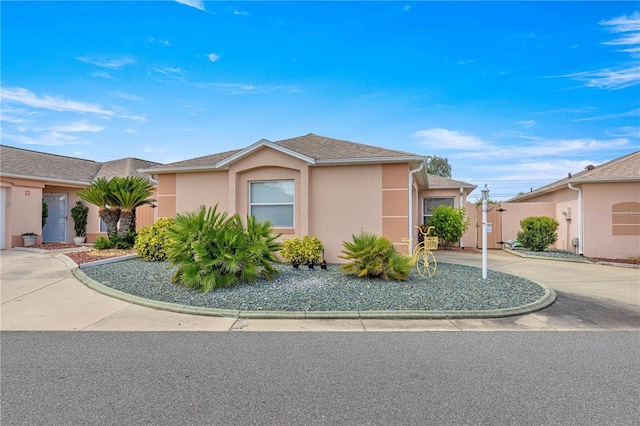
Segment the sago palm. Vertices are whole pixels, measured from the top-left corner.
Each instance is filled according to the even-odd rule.
[[[150,198],[153,193],[153,185],[147,180],[141,177],[133,176],[122,178],[114,178],[111,189],[114,202],[120,209],[120,224],[118,232],[118,237],[124,241],[127,237],[129,232],[135,219],[135,208],[143,205],[148,204],[152,201]]]
[[[113,182],[104,178],[100,178],[91,183],[90,187],[76,192],[76,196],[89,203],[98,206],[99,217],[103,220],[107,228],[107,233],[110,237],[117,234],[117,224],[120,217],[120,209],[112,196]]]

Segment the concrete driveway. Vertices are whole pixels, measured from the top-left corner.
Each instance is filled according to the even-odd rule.
[[[158,331],[420,331],[571,331],[640,330],[640,270],[599,265],[522,258],[500,251],[489,251],[488,268],[524,277],[556,290],[558,302],[543,311],[527,315],[499,319],[389,320],[362,319],[342,320],[325,319],[321,320],[245,319],[210,317],[173,313],[143,307],[102,295],[91,290],[75,278],[65,263],[52,255],[4,249],[0,255],[0,330]],[[437,251],[438,262],[457,263],[481,267],[481,255],[472,253],[451,253]]]

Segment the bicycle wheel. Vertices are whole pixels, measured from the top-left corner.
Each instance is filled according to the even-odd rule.
[[[425,251],[420,254],[417,260],[416,267],[419,274],[424,277],[432,277],[435,273],[437,269],[437,262],[434,255],[431,251]]]

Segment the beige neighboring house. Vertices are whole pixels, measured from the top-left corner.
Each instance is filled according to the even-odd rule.
[[[503,240],[514,239],[519,229],[519,220],[525,217],[543,214],[555,218],[559,223],[557,248],[574,251],[588,257],[620,259],[640,255],[640,150],[625,156],[597,166],[589,166],[584,170],[530,192],[518,196],[500,205],[505,211],[502,217]]]
[[[22,245],[22,233],[33,232],[39,235],[38,242],[71,242],[74,235],[74,225],[70,211],[80,199],[74,194],[80,189],[89,187],[92,181],[101,177],[109,179],[116,176],[140,176],[150,179],[148,174],[139,173],[138,169],[147,168],[159,164],[131,157],[102,163],[88,160],[45,153],[0,145],[0,185],[1,189],[0,216],[0,249],[9,248]],[[106,235],[105,229],[98,216],[98,207],[82,202],[90,208],[87,227],[87,242],[93,242],[98,235]],[[155,210],[149,206],[144,206],[136,210],[137,226],[152,224],[155,220]],[[42,200],[48,204],[48,216],[46,226],[42,227]]]
[[[191,212],[201,205],[211,206],[218,205],[219,210],[246,217],[249,213],[261,220],[270,219],[276,232],[282,233],[282,239],[310,235],[318,237],[324,244],[326,261],[338,263],[343,241],[351,241],[353,235],[365,231],[387,237],[405,254],[413,242],[405,242],[408,236],[417,241],[415,226],[423,223],[437,205],[465,206],[467,195],[476,187],[470,184],[427,174],[424,156],[310,134],[304,136],[273,142],[264,139],[245,148],[144,169],[158,182],[158,217],[172,217],[177,213]]]

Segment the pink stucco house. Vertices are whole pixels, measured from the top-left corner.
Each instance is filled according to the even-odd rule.
[[[520,229],[519,220],[529,216],[548,216],[554,218],[559,222],[558,237],[555,248],[576,252],[588,257],[619,259],[640,256],[640,150],[597,166],[589,166],[581,171],[527,193],[522,194],[499,205],[493,212],[493,221],[498,225],[494,227],[495,245],[489,244],[489,248],[500,248],[499,240],[504,241],[516,238],[517,233]]]
[[[309,235],[316,236],[324,242],[326,261],[338,263],[343,241],[351,241],[352,235],[364,231],[386,236],[403,252],[407,253],[410,244],[403,240],[409,235],[417,241],[415,225],[422,224],[436,205],[465,206],[467,195],[476,187],[471,184],[430,175],[426,171],[425,157],[408,153],[310,134],[304,136],[273,142],[264,139],[244,148],[145,169],[158,183],[157,203],[158,217],[172,217],[177,213],[193,211],[201,205],[218,205],[218,209],[244,217],[250,213],[258,218],[272,220],[275,232],[282,233],[282,238]]]
[[[141,176],[149,179],[149,175],[138,173],[138,169],[146,168],[159,164],[134,158],[127,158],[106,162],[99,162],[0,145],[0,250],[22,245],[22,234],[28,232],[38,233],[38,242],[71,242],[74,235],[74,226],[70,211],[79,199],[75,194],[80,189],[89,187],[92,181],[101,177],[109,179],[115,176]],[[98,216],[98,208],[84,202],[90,208],[87,227],[87,242],[93,242],[98,235],[106,235],[106,231]],[[144,205],[136,211],[138,227],[151,224],[155,221],[156,215],[153,208]],[[47,202],[49,215],[46,225],[42,228],[42,201]]]

